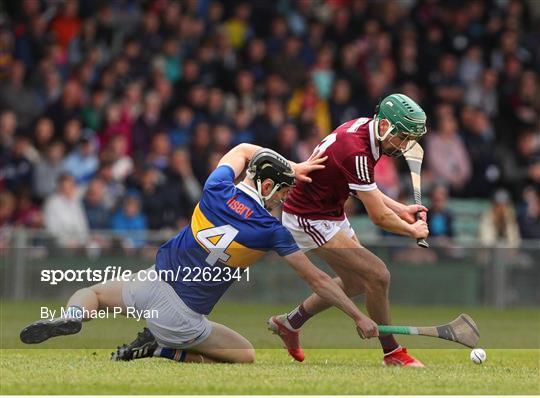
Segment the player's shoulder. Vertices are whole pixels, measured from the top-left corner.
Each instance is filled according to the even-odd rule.
[[[376,145],[374,141],[374,132],[370,130],[373,128],[370,122],[374,119],[362,117],[347,122],[338,127],[335,131],[337,136],[336,138],[335,153],[341,158],[352,157],[360,155],[368,156],[372,155],[372,148]]]
[[[336,128],[333,132],[338,134],[345,133],[357,133],[358,131],[367,129],[369,122],[373,120],[372,118],[364,117],[360,117],[358,118],[352,119],[342,124]]]
[[[217,167],[208,177],[204,186],[204,189],[211,189],[224,184],[229,186],[233,183],[235,175],[234,171],[231,165],[226,164],[222,164]]]

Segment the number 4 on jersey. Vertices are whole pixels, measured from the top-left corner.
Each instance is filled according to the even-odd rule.
[[[239,232],[239,231],[230,225],[225,225],[223,226],[215,227],[198,231],[196,237],[198,241],[209,253],[206,259],[207,264],[214,265],[219,260],[225,263],[231,256],[225,252]]]

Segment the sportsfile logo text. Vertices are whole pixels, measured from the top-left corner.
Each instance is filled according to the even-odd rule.
[[[176,281],[191,282],[227,282],[244,280],[250,282],[250,272],[249,268],[244,269],[240,268],[220,267],[216,266],[210,267],[198,267],[194,268],[180,267],[175,270],[162,270],[148,269],[139,271],[135,274],[130,270],[115,266],[108,266],[103,269],[93,269],[89,267],[85,269],[47,269],[41,270],[40,277],[41,282],[56,285],[61,282],[80,282],[105,283],[110,280],[127,282],[132,279],[136,279],[140,281],[159,281],[172,282]]]

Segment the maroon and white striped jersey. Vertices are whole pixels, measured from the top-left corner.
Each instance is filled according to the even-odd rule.
[[[328,157],[324,169],[315,171],[310,174],[313,182],[307,183],[298,181],[292,191],[284,205],[284,210],[288,213],[311,219],[344,220],[344,204],[351,192],[360,191],[368,191],[377,189],[374,177],[374,168],[381,154],[378,140],[375,138],[374,120],[370,118],[358,118],[347,122],[338,127],[319,144],[315,151],[323,150]]]

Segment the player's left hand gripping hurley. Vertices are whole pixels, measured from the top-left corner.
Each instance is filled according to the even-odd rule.
[[[413,143],[412,147],[403,154],[410,170],[412,182],[414,193],[414,198],[415,204],[420,205],[422,204],[421,191],[421,169],[424,153],[423,148],[417,143]],[[417,241],[418,246],[425,248],[430,246],[424,238],[419,238]],[[420,212],[416,212],[416,219],[419,220],[420,218]]]

